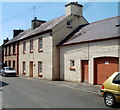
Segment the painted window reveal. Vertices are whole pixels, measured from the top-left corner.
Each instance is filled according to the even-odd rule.
[[[26,41],[24,41],[23,44],[23,53],[27,52],[26,51]]]
[[[24,60],[23,63],[23,74],[26,74],[26,65]]]
[[[43,49],[43,41],[42,37],[38,39],[38,51],[42,51]]]
[[[31,39],[30,42],[30,53],[33,53],[33,39]]]

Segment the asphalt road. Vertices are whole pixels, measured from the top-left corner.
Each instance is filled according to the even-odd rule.
[[[79,90],[67,87],[61,86],[57,84],[50,83],[49,81],[42,80],[29,78],[19,77],[3,77],[2,80],[2,86],[3,84],[2,91],[2,104],[3,108],[107,108],[104,103],[103,100],[103,98],[99,96],[95,93],[89,92],[90,91]]]

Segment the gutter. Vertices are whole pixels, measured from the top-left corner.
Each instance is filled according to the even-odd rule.
[[[89,43],[101,41],[110,40],[115,39],[119,39],[119,36],[115,37],[107,38],[102,39],[98,39],[86,41],[80,42],[71,43],[67,44],[62,44],[58,46],[66,46],[79,44]]]
[[[39,35],[45,34],[53,31],[51,30],[53,29],[48,29],[50,30],[43,31],[39,33],[34,34],[26,37],[26,38],[21,39],[8,43],[7,43],[2,46],[6,46],[9,45],[13,43],[19,42],[23,40],[29,39],[29,38],[38,36]]]

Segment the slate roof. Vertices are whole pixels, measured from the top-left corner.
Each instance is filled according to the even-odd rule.
[[[80,29],[79,30],[78,32],[73,35],[74,36],[69,37],[70,35],[66,37],[68,37],[70,38],[60,44],[61,45],[68,45],[72,44],[83,43],[93,41],[105,39],[107,39],[120,36],[120,34],[118,30],[119,27],[120,29],[120,26],[115,26],[119,24],[118,21],[119,18],[120,20],[120,16],[116,16],[118,17],[114,17],[110,18],[95,22],[91,23],[86,26],[85,26]]]
[[[31,29],[26,30],[22,32],[18,35],[10,40],[5,44],[3,45],[7,45],[12,43],[15,42],[25,39],[31,36],[32,38],[32,36],[37,34],[40,33],[44,32],[51,29],[57,25],[67,17],[63,16],[60,16],[62,17],[59,17],[50,21],[46,22],[42,24],[38,27],[34,29],[31,28]]]

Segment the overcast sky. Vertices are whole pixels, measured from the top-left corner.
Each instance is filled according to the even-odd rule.
[[[0,30],[0,45],[2,44],[3,40],[4,39],[8,37],[10,40],[13,36],[13,30],[16,29],[29,29],[31,26],[31,21],[34,17],[34,16],[38,17],[38,19],[44,20],[48,21],[60,16],[64,15],[65,13],[65,5],[69,2],[2,2],[1,4],[0,2],[0,6],[2,6],[2,19],[0,19],[0,23],[2,23],[2,33]],[[90,23],[93,22],[104,19],[115,16],[118,16],[118,2],[94,2],[88,7],[84,8],[83,13],[84,16]],[[84,5],[87,3],[85,2],[79,2],[80,4]],[[35,9],[34,11],[34,7],[35,5]]]

